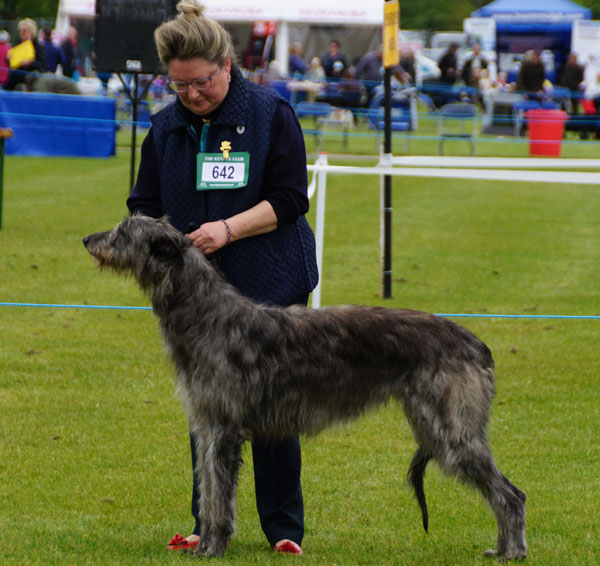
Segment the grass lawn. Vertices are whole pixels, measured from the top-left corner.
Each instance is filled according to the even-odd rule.
[[[155,318],[149,311],[19,307],[0,307],[0,563],[4,565],[119,565],[189,564],[188,557],[167,552],[166,545],[174,533],[188,534],[191,481],[186,417],[173,391],[173,370],[163,353]],[[379,182],[377,178],[330,176],[328,185],[322,304],[353,303],[401,306],[441,313],[488,313],[564,315],[600,315],[600,229],[598,225],[600,194],[598,187],[396,178],[393,187],[393,300],[379,298]],[[598,373],[599,320],[467,318],[458,320],[481,337],[493,350],[497,368],[497,394],[490,425],[491,445],[501,470],[528,494],[528,565],[593,566],[600,562],[600,525],[598,518],[600,483],[600,379]],[[476,493],[441,475],[433,463],[428,470],[425,487],[430,506],[430,535],[421,531],[419,510],[404,480],[415,445],[399,408],[392,404],[356,422],[303,441],[303,482],[306,516],[305,554],[301,559],[271,554],[261,533],[255,508],[251,458],[240,473],[238,532],[221,564],[280,564],[297,561],[307,565],[465,565],[494,564],[482,552],[495,544],[495,520]],[[121,147],[117,156],[106,160],[8,157],[5,161],[3,228],[0,232],[0,302],[107,305],[148,305],[133,281],[98,271],[80,243],[82,236],[111,227],[124,216],[129,174],[129,151]],[[527,144],[491,141],[481,144],[481,155],[527,155]],[[365,155],[374,153],[374,138],[357,136],[350,139],[350,152]],[[565,144],[563,156],[595,157],[597,145]],[[412,153],[435,153],[435,140],[421,139],[408,144]],[[324,147],[337,152],[340,141],[332,137]]]

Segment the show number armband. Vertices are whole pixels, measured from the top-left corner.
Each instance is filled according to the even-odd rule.
[[[220,147],[221,153],[198,153],[197,158],[197,190],[230,189],[237,189],[246,186],[248,180],[250,156],[248,152],[231,152],[231,142],[223,141]]]

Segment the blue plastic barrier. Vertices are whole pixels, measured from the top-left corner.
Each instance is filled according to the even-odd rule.
[[[9,155],[107,157],[115,154],[116,140],[115,100],[110,98],[45,93],[0,91],[0,128],[11,128],[14,136],[6,141],[5,153]]]

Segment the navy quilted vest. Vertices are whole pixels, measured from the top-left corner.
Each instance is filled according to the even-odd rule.
[[[247,186],[241,189],[196,191],[196,156],[200,148],[200,139],[188,121],[184,107],[177,101],[152,117],[152,132],[159,164],[162,208],[174,226],[183,232],[191,222],[196,225],[235,215],[252,207],[262,200],[260,191],[264,166],[269,147],[271,123],[279,96],[243,78],[238,70],[232,68],[232,81],[229,93],[216,119],[210,124],[206,141],[206,153],[218,153],[222,141],[230,141],[233,152],[246,151],[250,152],[250,166]],[[294,224],[279,226],[274,232],[236,241],[216,252],[211,256],[227,279],[243,294],[260,302],[275,304],[288,304],[311,292],[318,280],[314,235],[303,215]]]

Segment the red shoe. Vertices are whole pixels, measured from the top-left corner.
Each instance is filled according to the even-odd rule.
[[[198,545],[198,541],[192,541],[194,542],[189,541],[180,534],[176,534],[171,540],[168,546],[168,549],[173,551],[176,550],[192,550]]]
[[[300,545],[288,539],[284,539],[276,543],[273,548],[275,552],[297,555],[302,555],[303,551]]]

